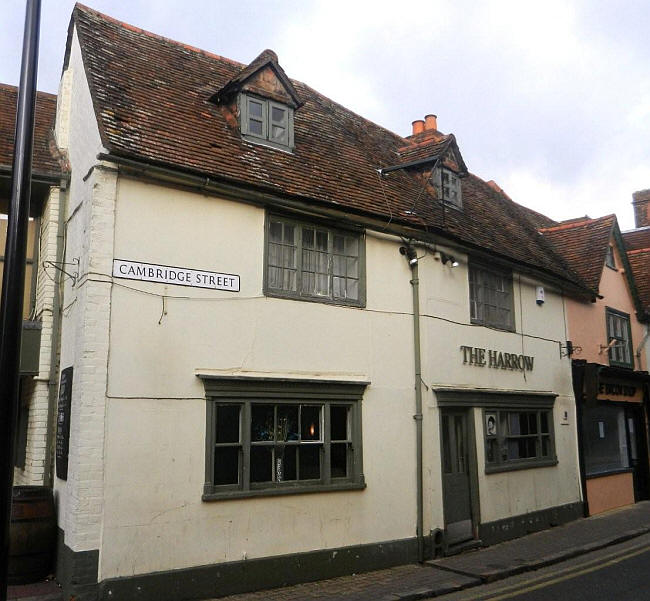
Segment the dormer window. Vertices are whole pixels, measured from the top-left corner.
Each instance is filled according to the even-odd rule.
[[[290,151],[293,147],[293,109],[278,102],[242,93],[240,96],[241,136],[248,141]]]
[[[441,167],[435,170],[434,179],[434,184],[438,193],[438,198],[447,203],[458,208],[462,208],[462,199],[460,179],[454,172],[444,167]]]

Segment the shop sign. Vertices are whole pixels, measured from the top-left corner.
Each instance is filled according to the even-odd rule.
[[[154,264],[114,259],[113,264],[113,276],[119,278],[177,285],[227,291],[240,292],[240,276],[236,275]]]
[[[534,357],[521,354],[510,353],[497,350],[461,345],[460,348],[462,352],[464,365],[468,365],[498,369],[521,371],[533,371],[534,363]]]
[[[598,384],[597,400],[612,400],[616,401],[643,402],[643,388],[632,382],[628,382],[617,380],[606,379],[601,377]]]

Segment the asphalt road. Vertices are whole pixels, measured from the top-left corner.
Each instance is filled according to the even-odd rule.
[[[447,601],[599,601],[650,601],[650,534],[627,542],[582,556],[553,566],[461,592],[436,598]]]

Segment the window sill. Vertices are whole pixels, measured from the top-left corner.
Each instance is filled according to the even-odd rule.
[[[485,465],[485,473],[488,474],[513,471],[527,469],[532,469],[556,466],[559,461],[555,458],[550,459],[536,460],[529,461],[525,460],[499,465]]]
[[[502,326],[488,323],[475,319],[471,319],[470,321],[472,325],[482,326],[491,329],[505,332],[516,333],[515,327],[511,326]]]
[[[365,308],[365,301],[346,301],[342,299],[333,299],[326,297],[287,294],[285,293],[268,290],[263,290],[266,297],[297,301],[302,301],[337,306],[357,308]]]
[[[341,491],[365,490],[366,486],[365,481],[353,482],[335,483],[327,485],[313,484],[315,485],[294,486],[290,485],[274,488],[251,490],[246,491],[240,490],[235,490],[208,492],[204,492],[202,496],[202,500],[208,502],[235,499],[261,497],[332,492]]]
[[[617,468],[619,469],[614,469],[602,471],[594,472],[586,474],[586,479],[594,479],[609,476],[627,473],[633,473],[633,468]]]

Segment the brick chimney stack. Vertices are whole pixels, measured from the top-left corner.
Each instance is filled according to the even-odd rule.
[[[416,120],[412,122],[412,135],[416,135],[423,132],[425,129],[425,121],[423,120]]]
[[[632,202],[634,210],[636,228],[646,227],[650,226],[650,189],[647,189],[639,191],[633,193],[633,200]]]
[[[425,116],[424,127],[425,130],[437,130],[437,115],[433,114],[429,114]]]

